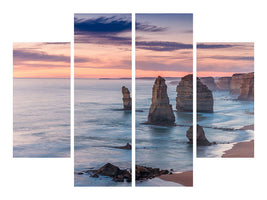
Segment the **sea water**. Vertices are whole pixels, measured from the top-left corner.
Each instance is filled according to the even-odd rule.
[[[204,127],[205,134],[207,138],[210,142],[216,142],[218,145],[204,146],[197,146],[197,157],[221,157],[224,151],[230,149],[234,143],[250,140],[254,138],[254,130],[236,130],[248,125],[254,125],[254,101],[241,101],[237,100],[238,95],[230,95],[228,91],[213,91],[214,105],[214,113],[197,113],[197,123]],[[229,128],[234,130],[226,130]]]
[[[92,169],[97,169],[108,163],[115,165],[122,169],[131,169],[131,150],[120,149],[112,147],[124,146],[127,143],[131,143],[131,111],[127,111],[123,110],[122,94],[121,87],[126,86],[131,93],[131,80],[123,79],[115,80],[103,79],[105,80],[95,79],[75,79],[75,99],[74,128],[75,132],[74,137],[74,154],[75,170],[74,174],[75,180],[74,182],[75,186],[131,186],[131,183],[123,182],[115,182],[109,177],[101,176],[98,178],[94,178],[87,174],[80,175],[77,173]]]
[[[13,84],[13,157],[70,157],[70,79],[14,79]]]
[[[136,164],[150,167],[170,170],[173,169],[173,171],[182,172],[190,170],[193,170],[193,150],[192,145],[188,144],[188,140],[186,136],[186,132],[193,122],[193,116],[191,112],[184,112],[182,113],[174,112],[175,118],[175,123],[182,126],[177,126],[169,127],[149,125],[144,124],[147,120],[152,99],[152,88],[155,80],[143,80],[137,79],[136,82],[136,154]],[[172,104],[173,110],[176,110],[176,95],[177,97],[176,88],[177,84],[170,84],[171,80],[166,79],[167,88],[170,104]],[[160,179],[153,179],[153,181],[136,181],[136,186],[174,186],[175,184],[171,182],[164,182]],[[180,81],[178,77],[175,81]],[[179,184],[175,185],[179,187]]]

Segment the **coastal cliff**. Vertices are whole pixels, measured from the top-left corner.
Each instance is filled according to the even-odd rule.
[[[240,94],[240,90],[242,79],[245,74],[243,73],[235,73],[237,74],[233,74],[232,77],[230,84],[230,94],[235,94],[239,95]]]
[[[254,100],[254,72],[246,74],[242,77],[242,78],[240,90],[240,95],[238,97],[239,100]]]
[[[230,85],[232,77],[221,77],[218,79],[217,86],[218,90],[226,91],[230,90]]]
[[[123,99],[122,97],[123,102],[124,110],[131,110],[132,106],[132,100],[130,96],[130,91],[129,93],[128,87],[127,89],[124,85],[122,88]]]
[[[167,92],[167,86],[165,83],[165,79],[159,76],[158,76],[155,81],[153,86],[152,93],[152,103],[150,107],[149,112],[147,124],[162,125],[174,125],[175,119],[174,113],[173,112],[172,105],[169,104],[169,98]]]

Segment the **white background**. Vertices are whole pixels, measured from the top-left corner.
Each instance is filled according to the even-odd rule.
[[[267,162],[266,155],[266,97],[266,60],[267,56],[266,43],[267,32],[266,30],[267,8],[263,1],[191,1],[149,0],[136,1],[117,0],[79,1],[52,1],[48,0],[42,1],[0,1],[0,65],[1,117],[0,122],[1,126],[0,137],[0,199],[116,199],[223,199],[266,199]],[[255,152],[255,159],[194,159],[194,188],[180,187],[166,188],[82,188],[73,187],[73,158],[49,159],[12,159],[12,42],[48,42],[73,41],[73,13],[95,13],[97,12],[104,13],[149,13],[194,13],[194,41],[201,42],[255,42]]]

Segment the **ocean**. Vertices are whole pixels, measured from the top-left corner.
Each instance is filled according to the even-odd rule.
[[[131,186],[131,183],[114,182],[110,177],[101,176],[98,178],[94,178],[87,174],[80,175],[77,173],[91,169],[97,169],[109,162],[110,163],[117,166],[122,169],[131,169],[131,150],[112,148],[114,146],[123,146],[127,143],[132,143],[131,134],[131,111],[122,110],[123,107],[121,86],[126,86],[131,93],[131,80],[117,80],[81,79],[75,79],[75,101],[74,128],[75,132],[74,137],[74,166],[75,170],[74,175],[75,178],[74,183],[75,186]]]
[[[142,124],[147,121],[147,119],[152,98],[152,88],[155,80],[148,80],[136,79],[136,155],[136,164],[150,167],[171,170],[181,172],[193,170],[193,149],[192,145],[188,144],[188,140],[186,136],[186,132],[193,122],[193,117],[192,113],[188,112],[179,113],[174,111],[174,114],[176,119],[175,124],[184,125],[184,127],[178,126],[168,127],[149,125]],[[136,186],[180,186],[179,184],[175,184],[171,182],[165,182],[158,178],[147,181],[136,181]],[[176,110],[176,95],[177,97],[176,88],[177,84],[170,84],[171,80],[166,79],[167,88],[170,104],[172,104],[173,110]],[[175,81],[181,81],[178,77]]]
[[[197,113],[197,123],[204,127],[204,131],[207,138],[210,142],[216,142],[218,145],[204,146],[197,146],[197,157],[221,157],[224,151],[232,148],[233,144],[243,141],[248,141],[254,138],[254,130],[225,130],[225,128],[235,129],[239,129],[245,126],[254,124],[254,101],[242,101],[236,100],[238,96],[236,95],[230,95],[228,91],[213,91],[214,105],[214,113]]]
[[[24,79],[14,79],[13,84],[13,156],[16,157],[70,157],[70,79]]]

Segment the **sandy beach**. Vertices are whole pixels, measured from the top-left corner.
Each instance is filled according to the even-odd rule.
[[[227,158],[245,158],[254,157],[254,140],[250,140],[252,141],[244,142],[240,142],[235,144],[232,148],[232,149],[225,151],[222,157]]]
[[[193,171],[189,171],[185,172],[181,172],[183,173],[177,172],[172,173],[174,174],[161,175],[159,178],[165,181],[169,181],[181,184],[185,186],[193,186]]]

